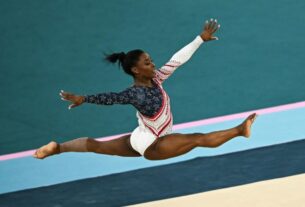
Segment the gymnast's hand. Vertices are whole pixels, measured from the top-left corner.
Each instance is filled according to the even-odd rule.
[[[76,107],[82,104],[83,102],[84,104],[84,96],[78,96],[68,92],[64,92],[62,89],[61,92],[58,94],[60,95],[62,100],[66,101],[70,101],[74,104],[69,105],[69,109]]]
[[[221,27],[219,26],[221,25],[217,24],[217,20],[215,19],[216,20],[211,19],[210,21],[206,21],[204,28],[204,30],[200,35],[203,40],[206,41],[214,40],[218,40],[218,38],[213,36],[213,34]]]

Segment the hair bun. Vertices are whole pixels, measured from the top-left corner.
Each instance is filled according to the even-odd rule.
[[[117,63],[115,62],[119,61],[119,65],[121,65],[126,57],[126,54],[123,52],[119,53],[117,53],[107,54],[109,55],[105,54],[105,59],[110,62],[113,63]]]
[[[143,50],[137,49],[135,50],[129,51],[128,53],[122,52],[117,53],[107,54],[104,53],[105,57],[105,60],[112,63],[116,63],[118,62],[119,67],[122,67],[125,73],[134,77],[134,74],[131,69],[132,69],[132,67],[136,66],[136,65],[139,60],[140,54],[141,56],[144,52]]]
[[[123,52],[119,53],[118,54],[118,59],[119,59],[122,64],[125,58],[126,58],[126,54]]]

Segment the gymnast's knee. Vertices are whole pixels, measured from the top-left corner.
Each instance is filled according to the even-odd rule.
[[[151,146],[152,147],[150,147],[147,149],[145,151],[143,155],[144,158],[148,160],[154,161],[155,160],[160,160],[158,153],[157,154],[156,149]]]

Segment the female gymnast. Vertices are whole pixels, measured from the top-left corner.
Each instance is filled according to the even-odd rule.
[[[169,97],[161,85],[176,69],[187,61],[199,47],[202,43],[218,39],[213,35],[220,27],[215,18],[205,22],[203,32],[199,35],[191,42],[174,54],[170,60],[158,70],[155,69],[155,65],[148,53],[138,49],[130,51],[126,54],[124,52],[116,53],[106,56],[106,60],[114,63],[118,62],[125,72],[134,78],[134,84],[126,89],[119,93],[102,93],[95,95],[80,96],[61,90],[60,95],[63,100],[72,102],[69,109],[79,106],[84,103],[90,103],[107,105],[118,104],[131,104],[137,109],[138,127],[131,134],[123,136],[119,138],[107,141],[100,141],[87,137],[83,137],[59,144],[53,141],[48,144],[43,146],[36,151],[33,157],[40,159],[53,155],[68,152],[90,152],[111,155],[134,157],[143,156],[149,160],[160,160],[175,157],[186,153],[197,147],[206,147],[215,148],[232,139],[239,136],[249,137],[251,132],[251,127],[257,115],[256,113],[251,114],[239,125],[233,128],[225,130],[208,133],[198,133],[186,134],[172,133],[172,129],[173,119],[170,107],[170,101]]]

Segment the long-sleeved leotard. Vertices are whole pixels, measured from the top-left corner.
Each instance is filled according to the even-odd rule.
[[[85,102],[105,105],[122,104],[130,104],[134,106],[139,112],[146,116],[151,117],[159,110],[162,104],[162,98],[163,100],[162,94],[159,88],[155,82],[153,87],[137,86],[133,86],[128,88],[121,92],[117,93],[112,92],[108,93],[102,93],[95,95],[89,95],[85,96]]]
[[[164,96],[162,93],[162,89],[158,85],[163,83],[177,68],[189,60],[190,58],[203,42],[200,36],[197,36],[194,40],[174,54],[170,60],[164,65],[160,69],[156,70],[153,87],[135,86],[130,87],[121,92],[117,93],[112,92],[108,93],[101,93],[94,95],[89,95],[85,96],[85,102],[90,103],[106,105],[119,104],[130,104],[134,106],[141,114],[147,117],[152,117],[158,113],[162,107]]]

